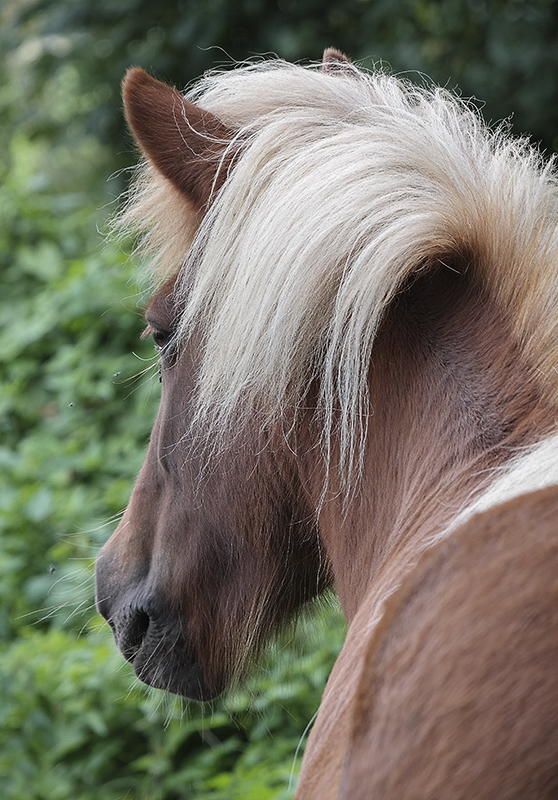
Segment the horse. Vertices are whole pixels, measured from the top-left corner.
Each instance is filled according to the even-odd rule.
[[[97,560],[97,605],[140,681],[197,700],[213,699],[241,676],[269,637],[330,586],[335,588],[348,624],[347,638],[331,673],[303,759],[296,800],[501,800],[558,797],[558,200],[556,172],[527,140],[513,137],[504,125],[488,128],[473,105],[441,88],[416,85],[383,71],[366,72],[331,47],[320,64],[296,65],[273,59],[205,75],[186,95],[134,67],[122,84],[126,119],[144,159],[118,224],[136,233],[150,262],[153,292],[144,316],[159,357],[162,399],[144,462],[125,513]]]

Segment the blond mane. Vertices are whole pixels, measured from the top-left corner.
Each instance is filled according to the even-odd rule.
[[[368,370],[376,333],[389,304],[413,274],[432,269],[456,270],[479,282],[508,313],[515,337],[544,384],[547,397],[556,403],[558,258],[556,177],[550,166],[544,167],[539,154],[524,141],[511,138],[503,129],[489,130],[474,108],[442,89],[425,89],[381,72],[367,73],[347,64],[331,73],[275,61],[205,76],[187,96],[220,118],[235,134],[230,146],[237,151],[234,166],[196,233],[188,204],[155,171],[144,171],[123,220],[148,232],[143,244],[155,254],[155,272],[159,278],[183,270],[176,288],[185,303],[178,334],[182,340],[198,330],[203,339],[196,422],[204,421],[218,438],[258,414],[263,428],[281,419],[294,422],[313,384],[319,387],[318,410],[326,455],[334,426],[340,432],[340,471],[347,479],[359,464],[368,411]]]

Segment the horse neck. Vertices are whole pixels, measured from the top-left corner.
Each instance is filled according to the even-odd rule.
[[[551,428],[556,411],[544,402],[528,363],[511,335],[505,313],[482,290],[463,277],[445,269],[417,281],[404,292],[390,308],[375,342],[369,373],[369,414],[361,478],[348,499],[336,477],[329,477],[327,497],[323,503],[324,466],[314,449],[301,459],[304,485],[316,510],[321,541],[325,547],[345,614],[350,621],[375,578],[399,560],[408,564],[490,480],[496,469],[506,462],[517,449],[541,439]]]

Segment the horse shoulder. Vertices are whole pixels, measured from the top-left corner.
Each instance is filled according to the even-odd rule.
[[[558,792],[558,486],[521,496],[475,517],[448,538],[427,551],[386,604],[384,615],[368,640],[351,707],[351,731],[345,737],[340,791],[323,797],[394,800],[450,797],[454,800],[555,798]]]

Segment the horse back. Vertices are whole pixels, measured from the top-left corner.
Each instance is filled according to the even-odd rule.
[[[349,629],[345,645],[332,673],[308,746],[296,796],[298,800],[492,800],[540,800],[558,797],[558,490],[556,486],[518,497],[479,515],[425,552],[385,602],[381,600],[381,587],[371,592]],[[381,621],[367,626],[365,620],[376,617],[382,605]]]
[[[370,637],[352,707],[352,728],[344,758],[339,797],[353,800],[433,798],[492,800],[558,797],[558,486],[527,494],[477,516],[447,539],[426,552],[395,594],[387,601],[383,618]]]

